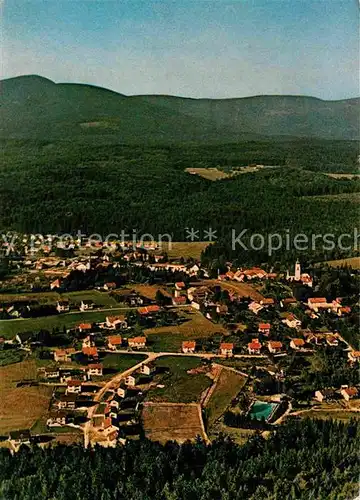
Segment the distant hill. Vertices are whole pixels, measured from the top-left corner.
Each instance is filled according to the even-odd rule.
[[[3,138],[41,138],[45,139],[102,138],[123,142],[162,141],[236,141],[274,138],[279,136],[306,137],[316,137],[328,139],[359,139],[359,98],[336,101],[324,101],[316,98],[303,96],[262,96],[228,99],[193,99],[159,95],[137,96],[126,96],[103,88],[80,84],[57,84],[41,76],[29,75],[1,81],[0,135]]]

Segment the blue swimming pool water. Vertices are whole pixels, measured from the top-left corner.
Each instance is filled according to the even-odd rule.
[[[256,420],[260,420],[264,417],[266,421],[270,416],[277,405],[276,403],[270,403],[259,401],[255,401],[249,412],[250,417],[256,419]]]

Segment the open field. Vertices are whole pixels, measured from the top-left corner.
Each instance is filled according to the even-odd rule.
[[[20,302],[35,301],[41,304],[55,305],[57,301],[67,299],[70,301],[70,305],[80,304],[81,300],[92,300],[97,306],[112,307],[117,305],[116,301],[106,292],[101,292],[97,290],[82,290],[84,291],[69,292],[61,294],[55,291],[19,294],[12,294],[8,293],[4,294],[0,294],[0,303]]]
[[[124,371],[142,361],[146,359],[146,355],[136,354],[130,354],[110,353],[106,353],[104,357],[100,356],[100,360],[104,367],[104,369],[108,369],[115,370],[120,372]]]
[[[52,388],[44,386],[24,387],[16,387],[16,383],[25,379],[35,379],[37,375],[36,365],[35,361],[24,361],[22,362],[0,368],[0,392],[1,396],[0,405],[0,434],[5,434],[12,430],[23,429],[29,429],[40,419],[47,413],[52,392]]]
[[[182,341],[210,337],[216,334],[225,335],[226,331],[220,324],[216,324],[207,319],[200,313],[194,310],[178,310],[179,316],[184,319],[183,323],[179,325],[159,327],[148,329],[144,331],[152,345],[153,351],[173,351],[180,350],[181,348]]]
[[[198,436],[206,438],[203,430],[201,418],[201,411],[199,405],[195,404],[166,404],[156,403],[158,404],[145,403],[143,408],[142,419],[144,429],[146,437],[154,441],[158,441],[161,443],[165,443],[170,440],[175,440],[180,443],[190,440],[194,440]]]
[[[199,368],[203,365],[202,361],[198,358],[188,357],[165,356],[156,360],[156,366],[160,369],[168,369],[167,373],[157,376],[156,381],[158,384],[166,386],[162,388],[155,387],[149,390],[147,397],[147,401],[164,402],[179,402],[183,403],[198,402],[202,394],[211,384],[211,379],[203,373],[188,374],[187,371]]]
[[[205,179],[212,181],[214,181],[231,177],[231,174],[229,174],[216,168],[210,167],[208,168],[186,168],[185,171],[193,175],[197,175]]]
[[[360,176],[360,174],[348,173],[325,173],[326,176],[337,179],[341,178],[352,179],[359,178]]]
[[[220,435],[218,434],[223,434],[228,436],[233,439],[235,443],[241,445],[245,444],[248,439],[256,434],[256,430],[241,428],[230,427],[225,425],[220,421],[213,425],[208,434],[211,441],[215,439]]]
[[[166,253],[170,259],[174,259],[183,257],[184,259],[191,258],[199,260],[202,252],[205,248],[211,244],[211,243],[205,241],[187,242],[173,242],[169,243],[164,241],[161,245],[161,250],[156,252],[158,254]]]
[[[208,286],[213,285],[217,285],[224,289],[237,293],[241,297],[250,297],[255,300],[259,300],[264,299],[262,295],[255,287],[248,283],[244,283],[233,281],[230,282],[228,281],[209,280],[203,283],[203,284]]]
[[[360,269],[360,257],[353,257],[351,258],[343,259],[328,261],[315,264],[318,266],[325,264],[327,264],[331,267],[335,267],[350,266],[354,269]]]
[[[94,311],[74,313],[60,314],[36,318],[5,320],[0,320],[0,328],[1,334],[6,338],[12,338],[18,333],[29,331],[37,332],[43,329],[50,330],[54,328],[61,328],[65,327],[70,328],[85,322],[101,322],[105,321],[106,316],[110,314],[112,315],[126,312],[125,308],[114,308],[109,311]]]
[[[217,380],[215,388],[206,406],[208,413],[208,425],[210,426],[223,414],[233,398],[238,394],[246,381],[245,377],[229,369],[223,368],[220,375],[219,379]]]
[[[135,285],[130,285],[123,289],[121,290],[127,290],[130,292],[131,290],[135,290],[137,292],[141,295],[151,300],[155,300],[157,291],[161,291],[163,295],[170,297],[171,297],[171,293],[163,286],[152,285],[142,284],[133,284]]]

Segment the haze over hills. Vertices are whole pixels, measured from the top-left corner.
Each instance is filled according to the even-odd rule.
[[[121,142],[162,141],[236,141],[274,138],[278,136],[305,137],[346,140],[359,139],[359,98],[336,101],[327,101],[305,96],[262,96],[228,99],[196,99],[158,95],[127,96],[103,88],[81,84],[57,84],[41,76],[29,75],[1,81],[0,137],[5,138],[40,138],[44,139],[105,138]]]

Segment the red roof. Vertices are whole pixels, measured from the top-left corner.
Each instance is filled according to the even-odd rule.
[[[357,395],[358,394],[358,390],[354,387],[347,387],[349,388],[345,388],[344,391],[345,392],[350,396],[352,397]]]
[[[317,303],[327,303],[326,298],[322,297],[313,297],[315,298],[310,298],[309,297],[308,302],[312,304]]]
[[[261,348],[261,343],[256,340],[253,340],[252,342],[248,344],[248,348],[252,350],[260,350]]]
[[[95,347],[84,347],[82,348],[82,352],[84,355],[91,356],[97,356],[98,354],[97,348]]]
[[[183,282],[176,282],[175,285],[177,288],[183,288],[185,287],[185,283]]]
[[[351,351],[351,355],[356,358],[360,358],[360,351]]]
[[[270,323],[260,323],[259,326],[259,330],[267,330],[271,328],[271,327]]]
[[[122,337],[120,336],[112,336],[108,337],[108,343],[114,345],[121,345],[122,341]]]
[[[146,342],[146,337],[141,336],[137,336],[139,337],[129,338],[128,341],[129,345],[140,344],[145,344]]]
[[[140,308],[138,310],[139,314],[144,315],[146,315],[152,313],[158,312],[160,311],[160,307],[156,305],[151,305],[146,307]]]
[[[196,345],[196,342],[194,341],[186,341],[182,342],[182,348],[185,349],[195,349]]]
[[[305,345],[305,341],[303,339],[299,338],[293,338],[291,341],[293,344],[299,347],[303,346]]]
[[[77,386],[81,386],[82,384],[82,382],[78,380],[69,380],[67,383],[68,386],[73,386],[73,387]]]
[[[268,346],[274,349],[281,349],[282,347],[282,343],[279,341],[270,341],[268,345],[270,345]]]
[[[221,343],[220,345],[220,349],[223,350],[232,350],[234,346],[233,343]]]
[[[173,302],[180,305],[186,303],[186,297],[182,296],[180,297],[175,297],[173,298]]]
[[[79,324],[78,328],[84,330],[91,330],[92,328],[92,324],[90,323],[83,323]]]
[[[100,363],[96,363],[94,364],[90,364],[86,367],[89,369],[100,369],[100,371],[103,367],[104,366]]]

